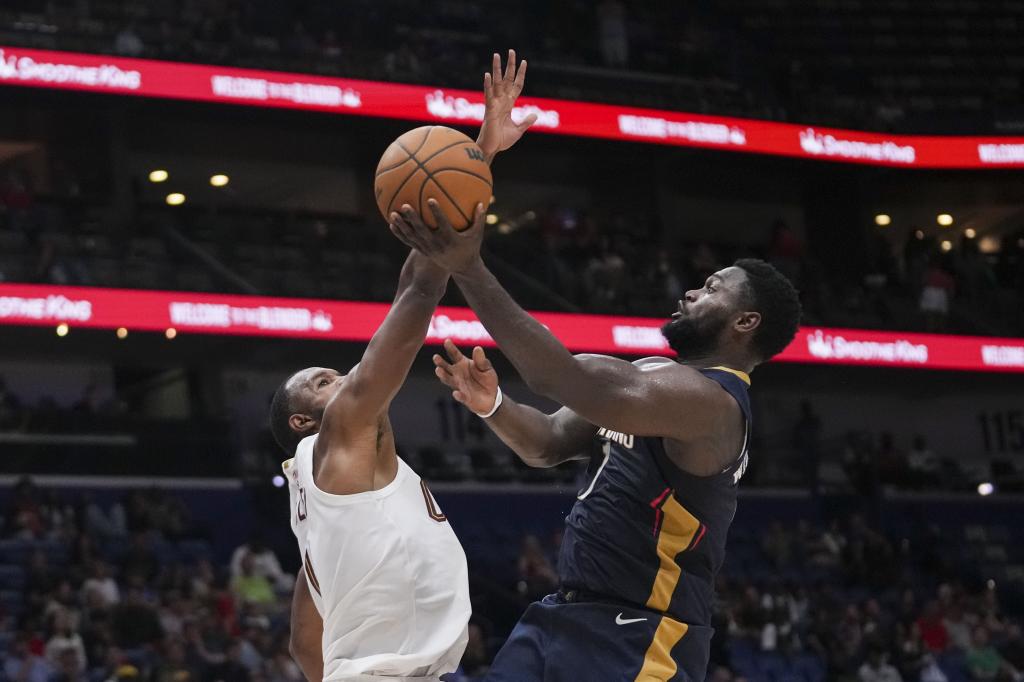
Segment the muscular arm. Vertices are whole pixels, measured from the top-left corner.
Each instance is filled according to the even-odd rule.
[[[289,652],[300,667],[309,682],[322,682],[324,669],[322,647],[323,623],[310,594],[303,568],[297,576],[291,609],[291,631],[289,645]]]
[[[597,431],[597,427],[578,416],[568,408],[563,408],[549,415],[529,406],[518,403],[506,396],[497,412],[485,421],[492,431],[530,467],[551,467],[566,461],[578,458],[584,454],[589,443]]]
[[[598,355],[573,356],[552,333],[516,304],[478,257],[467,267],[453,276],[467,301],[489,332],[532,390],[568,407],[586,421],[618,431],[639,435],[656,435],[688,440],[705,432],[717,411],[727,404],[727,394],[695,370],[669,361],[662,364],[647,363],[636,365],[618,358]]]
[[[345,427],[350,425],[369,424],[375,425],[404,382],[415,356],[422,346],[432,314],[444,293],[448,276],[443,270],[418,253],[412,251],[404,264],[399,280],[395,298],[386,317],[369,342],[360,362],[349,372],[339,393],[327,406],[324,417],[325,425]]]
[[[372,483],[378,451],[386,427],[385,416],[392,400],[404,382],[415,356],[422,346],[432,314],[445,289],[448,274],[416,252],[411,252],[401,273],[395,299],[386,317],[371,339],[360,362],[345,376],[337,393],[326,405],[315,449],[315,457],[321,463],[316,473],[318,485],[328,492],[339,494],[359,492]]]

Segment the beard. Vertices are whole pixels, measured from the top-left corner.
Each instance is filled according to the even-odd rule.
[[[663,325],[661,329],[662,334],[670,346],[682,359],[703,357],[711,354],[718,348],[721,334],[727,323],[727,319],[694,318],[686,316],[682,316],[670,320]]]

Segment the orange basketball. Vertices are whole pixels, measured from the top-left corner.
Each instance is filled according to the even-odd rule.
[[[427,203],[428,199],[435,199],[453,227],[461,232],[471,226],[476,204],[481,203],[487,207],[492,193],[492,174],[481,150],[468,136],[456,130],[442,126],[424,126],[409,131],[397,138],[383,153],[375,173],[374,190],[378,207],[385,218],[405,204],[412,206],[428,226],[437,229],[436,220]]]

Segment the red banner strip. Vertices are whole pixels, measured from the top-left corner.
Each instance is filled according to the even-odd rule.
[[[361,302],[37,285],[1,284],[0,289],[0,325],[55,326],[113,329],[124,327],[133,331],[162,331],[172,327],[179,333],[217,334],[367,342],[388,312],[389,304]],[[977,371],[1024,372],[1024,339],[979,337],[804,327],[790,346],[774,359],[784,362],[882,366]],[[560,313],[534,313],[534,317],[544,324],[573,351],[639,355],[671,353],[660,333],[661,319]],[[438,344],[448,337],[460,344],[491,346],[495,344],[470,309],[441,307],[432,318],[427,343]]]
[[[484,107],[480,92],[257,70],[7,47],[0,47],[0,84],[318,111],[475,126],[482,120]],[[622,106],[524,97],[512,115],[518,120],[533,112],[539,116],[534,131],[569,135],[766,154],[884,166],[963,169],[1024,166],[1024,137],[919,136],[893,135]]]

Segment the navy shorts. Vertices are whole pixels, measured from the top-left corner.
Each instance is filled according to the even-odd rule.
[[[494,682],[704,682],[713,628],[685,624],[650,610],[597,601],[566,602],[557,595],[550,595],[530,605],[498,654],[485,680]]]

